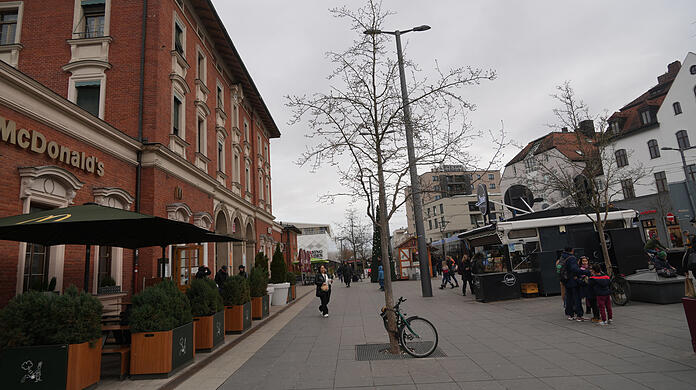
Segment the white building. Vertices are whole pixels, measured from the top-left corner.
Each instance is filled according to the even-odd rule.
[[[681,157],[678,151],[660,150],[665,147],[683,149],[691,148],[690,139],[695,136],[696,118],[696,54],[689,52],[683,63],[676,61],[669,64],[666,72],[657,78],[657,84],[612,115],[608,132],[616,134],[613,144],[617,165],[626,169],[642,165],[644,173],[634,184],[627,180],[616,191],[620,192],[618,206],[635,208],[639,212],[641,222],[646,232],[657,231],[663,243],[672,246],[681,246],[683,240],[682,231],[690,229],[689,220],[694,217],[684,188],[685,176]],[[689,150],[684,152],[688,172],[692,181],[696,175],[696,152]]]
[[[298,250],[303,249],[311,253],[311,257],[314,258],[337,261],[336,255],[338,251],[331,232],[331,228],[329,224],[302,223],[294,222],[284,222],[294,226],[301,231],[301,235],[297,235],[297,240]]]
[[[505,165],[500,185],[505,203],[524,212],[529,212],[530,205],[533,211],[538,211],[551,207],[570,206],[572,202],[568,197],[560,192],[557,185],[550,188],[544,185],[552,180],[549,176],[552,171],[557,180],[562,177],[575,177],[581,173],[584,167],[585,156],[593,151],[594,124],[590,120],[580,122],[580,129],[571,132],[564,128],[559,132],[552,132],[531,142]],[[505,208],[505,219],[513,216],[513,210]]]

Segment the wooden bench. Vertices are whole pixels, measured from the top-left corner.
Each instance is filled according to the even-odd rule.
[[[102,355],[119,354],[120,356],[120,380],[124,380],[129,374],[130,358],[130,346],[117,346],[115,347],[108,347],[102,349]]]

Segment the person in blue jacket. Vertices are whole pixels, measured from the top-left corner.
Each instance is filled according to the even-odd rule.
[[[568,316],[568,320],[575,320],[579,322],[585,321],[581,299],[580,283],[579,279],[586,275],[590,275],[589,271],[580,269],[577,259],[573,254],[573,248],[565,248],[563,253],[561,256],[565,262],[565,272],[561,276],[566,288],[565,314]]]
[[[378,281],[380,285],[380,291],[384,291],[384,273],[382,265],[380,265],[378,269]]]

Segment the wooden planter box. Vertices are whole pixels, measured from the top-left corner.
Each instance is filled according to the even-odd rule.
[[[291,293],[291,300],[295,300],[296,298],[296,285],[292,284],[290,289]]]
[[[265,295],[262,297],[252,297],[252,320],[261,320],[269,315],[269,296]]]
[[[252,302],[248,302],[242,305],[225,306],[225,333],[240,334],[247,330],[251,327],[252,318],[251,314],[252,308]]]
[[[79,390],[89,387],[99,382],[101,373],[101,354],[102,344],[100,338],[91,343],[87,342],[78,344],[9,348],[0,352],[0,375],[7,388],[54,389]]]
[[[175,370],[193,361],[194,353],[194,327],[193,322],[168,331],[133,333],[131,339],[131,364],[130,371],[131,375],[142,375],[167,377]]]
[[[225,327],[225,312],[224,310],[212,315],[208,316],[194,317],[195,327],[194,334],[196,351],[211,351],[216,347],[224,343]]]

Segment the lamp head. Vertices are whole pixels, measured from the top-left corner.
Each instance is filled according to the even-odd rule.
[[[427,25],[420,25],[422,26],[415,27],[411,30],[416,31],[425,31],[431,29],[431,27]]]
[[[376,35],[381,33],[383,31],[376,29],[368,29],[364,31],[364,34],[369,35]]]

